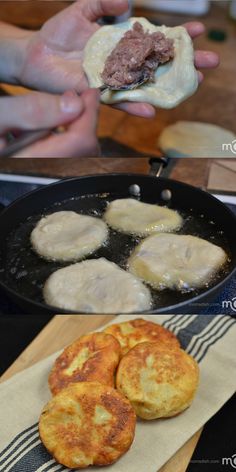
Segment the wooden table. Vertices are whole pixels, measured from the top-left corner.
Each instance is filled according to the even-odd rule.
[[[15,374],[43,359],[72,342],[75,338],[81,335],[97,329],[112,320],[115,316],[111,315],[57,315],[49,323],[3,375],[0,379],[1,382],[8,379]],[[185,472],[188,466],[190,460],[201,434],[202,430],[197,433],[170,459],[158,472]]]
[[[227,34],[227,40],[223,43],[210,41],[205,34],[195,42],[196,48],[210,49],[221,55],[221,65],[217,70],[205,72],[205,81],[194,96],[173,110],[158,110],[156,118],[148,120],[131,116],[114,110],[109,107],[102,106],[99,122],[98,131],[99,137],[110,137],[121,143],[146,154],[160,155],[157,145],[157,139],[159,135],[166,126],[178,120],[194,120],[212,123],[222,126],[236,132],[235,108],[236,104],[236,89],[235,85],[236,69],[235,53],[236,47],[236,25],[229,20],[227,6],[229,2],[214,1],[209,14],[202,18],[207,30],[214,28],[223,29]],[[67,6],[69,2],[13,1],[1,1],[0,20],[6,21],[30,28],[38,28],[46,19]],[[151,20],[173,26],[194,19],[187,16],[158,14],[149,10],[137,8],[133,14],[146,16]]]

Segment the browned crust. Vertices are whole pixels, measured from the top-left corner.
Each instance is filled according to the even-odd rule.
[[[71,383],[89,381],[97,381],[107,385],[114,386],[114,379],[115,373],[120,357],[120,346],[118,341],[111,335],[104,333],[92,333],[81,337],[66,348],[63,352],[56,360],[52,370],[49,376],[49,384],[52,394],[54,395]],[[82,366],[74,369],[70,375],[66,374],[66,371],[81,353],[86,348],[89,356]]]
[[[72,384],[68,387],[64,389],[51,400],[44,408],[39,421],[39,431],[41,439],[47,449],[58,462],[70,468],[83,468],[89,465],[81,460],[79,464],[73,460],[81,454],[90,458],[91,465],[108,465],[114,462],[130,448],[134,438],[136,418],[135,412],[126,398],[113,388],[94,382],[82,382],[77,384]],[[94,423],[95,408],[98,406],[102,407],[110,414],[110,419],[103,425]],[[77,405],[79,405],[81,422],[78,422],[76,418],[78,416]]]
[[[122,355],[126,354],[128,351],[136,345],[142,342],[150,342],[161,343],[176,348],[180,348],[180,343],[176,336],[170,331],[158,324],[144,319],[135,319],[130,321],[111,325],[107,327],[104,331],[105,332],[112,335],[119,341],[121,345]],[[131,332],[127,331],[127,335],[122,332],[122,327],[126,327],[134,330]]]
[[[186,408],[191,404],[197,388],[199,379],[199,368],[197,362],[188,354],[183,350],[179,348],[173,349],[163,344],[152,343],[145,342],[137,345],[128,352],[122,359],[117,370],[116,383],[118,391],[122,392],[129,400],[133,406],[137,415],[145,419],[151,419],[163,417],[175,416]],[[141,379],[145,372],[145,385]]]

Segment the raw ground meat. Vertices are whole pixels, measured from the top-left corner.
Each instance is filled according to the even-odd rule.
[[[174,58],[174,44],[173,40],[166,38],[164,34],[160,32],[151,33],[145,32],[141,24],[136,22],[131,30],[127,31],[124,36],[119,42],[115,48],[108,57],[106,61],[102,76],[103,84],[116,88],[131,84],[136,83],[144,77],[150,81],[154,81],[154,75],[156,70],[159,65],[167,62]]]

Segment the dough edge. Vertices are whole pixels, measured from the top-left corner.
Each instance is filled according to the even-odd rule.
[[[144,18],[134,17],[128,21],[114,26],[106,26],[102,27],[91,37],[86,46],[85,51],[83,66],[89,82],[90,87],[98,88],[103,84],[100,75],[103,71],[106,59],[126,31],[132,28],[133,24],[137,21],[147,30],[154,32],[158,31],[163,32],[169,39],[174,39],[175,49],[175,56],[174,60],[167,64],[161,66],[157,69],[158,87],[154,84],[146,84],[133,91],[123,91],[117,92],[107,91],[101,95],[101,101],[106,104],[112,104],[125,101],[136,102],[145,102],[161,108],[170,109],[175,107],[190,96],[194,94],[198,87],[198,76],[194,64],[194,51],[192,41],[186,29],[181,26],[174,27],[156,26],[152,24]]]

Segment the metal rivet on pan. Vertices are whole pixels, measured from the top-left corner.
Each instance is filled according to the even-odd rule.
[[[130,186],[129,189],[129,193],[134,196],[137,197],[139,197],[141,194],[141,190],[139,186],[140,185],[134,184]]]
[[[171,200],[172,196],[172,192],[168,189],[166,189],[162,191],[161,193],[161,197],[164,201],[168,201],[167,202]]]

